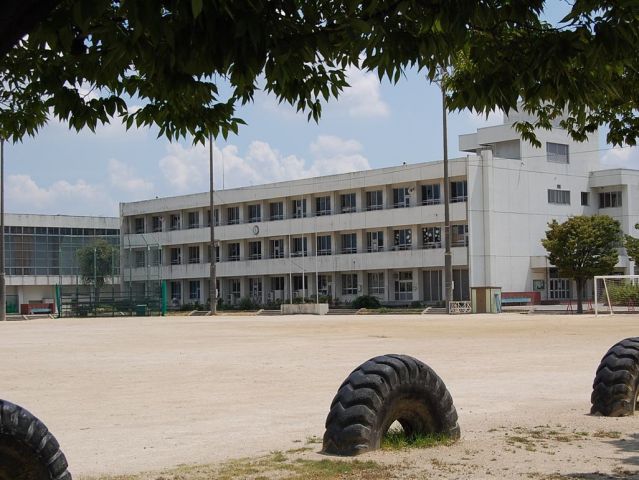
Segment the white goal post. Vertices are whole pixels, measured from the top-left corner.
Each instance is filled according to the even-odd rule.
[[[594,314],[605,313],[611,314],[632,311],[639,310],[639,275],[605,275],[605,276],[594,276]]]

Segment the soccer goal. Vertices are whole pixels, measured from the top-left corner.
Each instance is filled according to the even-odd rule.
[[[611,275],[607,276],[594,276],[594,309],[596,316],[600,313],[606,313],[611,314],[639,310],[639,275]]]

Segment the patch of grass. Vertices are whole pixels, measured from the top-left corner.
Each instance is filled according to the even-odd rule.
[[[234,480],[238,479],[253,480],[269,480],[273,479],[292,480],[391,480],[399,468],[381,465],[373,461],[320,460],[297,459],[288,457],[284,452],[276,451],[266,456],[254,458],[246,458],[230,461],[220,465],[202,465],[190,466],[184,465],[172,469],[154,473],[150,472],[131,475],[117,476],[84,477],[79,480]]]
[[[307,436],[306,439],[306,443],[307,445],[312,444],[321,444],[322,442],[322,438],[314,435],[310,436]]]
[[[411,436],[407,436],[402,430],[393,430],[388,431],[382,439],[381,445],[381,449],[386,450],[401,450],[409,448],[429,448],[439,446],[448,446],[456,442],[449,435],[433,433],[435,434],[419,434]]]
[[[605,438],[618,439],[622,436],[621,432],[617,431],[610,431],[598,430],[592,434],[593,437],[600,438]]]

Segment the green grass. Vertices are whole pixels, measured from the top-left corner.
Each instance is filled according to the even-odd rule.
[[[449,435],[433,433],[434,434],[419,434],[412,436],[406,436],[402,430],[396,430],[389,430],[383,438],[381,444],[381,449],[386,450],[401,450],[411,448],[430,448],[440,446],[448,446],[456,442]]]
[[[238,479],[255,480],[281,479],[286,480],[388,480],[396,478],[394,474],[401,471],[401,467],[388,467],[372,461],[322,459],[318,460],[290,457],[285,452],[277,451],[266,456],[253,458],[245,458],[226,462],[220,465],[185,465],[159,472],[148,472],[129,475],[89,477],[79,477],[79,480],[234,480]]]

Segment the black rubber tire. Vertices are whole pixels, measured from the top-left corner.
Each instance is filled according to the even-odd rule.
[[[44,424],[24,408],[4,400],[0,400],[0,480],[72,480],[71,475],[68,471],[66,458],[60,449],[57,441]]]
[[[591,414],[599,414],[605,416],[616,417],[633,415],[636,407],[637,401],[639,378],[639,337],[631,337],[620,341],[609,349],[600,362],[593,384],[593,391],[591,397]]]
[[[354,370],[342,384],[333,400],[325,423],[326,429],[323,439],[323,453],[350,456],[379,448],[382,438],[394,421],[398,421],[407,436],[419,434],[444,434],[453,439],[458,439],[460,435],[457,413],[451,396],[441,378],[428,366],[415,358],[405,355],[388,354],[370,359]]]

